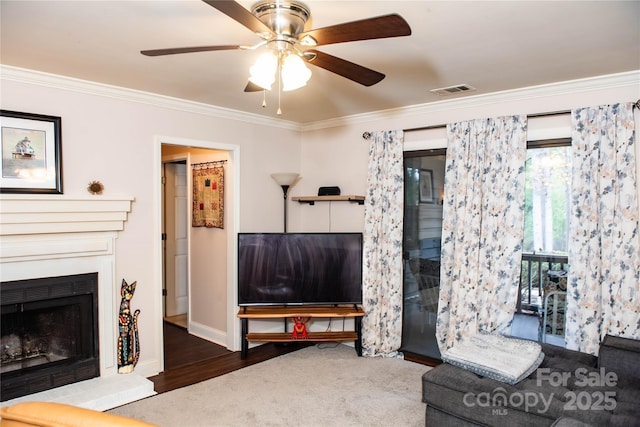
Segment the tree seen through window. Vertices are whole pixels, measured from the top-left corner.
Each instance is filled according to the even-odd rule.
[[[524,253],[567,254],[568,224],[570,209],[571,163],[571,146],[559,146],[561,147],[531,148],[527,149],[526,172],[525,221],[523,249]]]

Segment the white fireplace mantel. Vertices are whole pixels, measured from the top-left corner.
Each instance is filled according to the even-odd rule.
[[[125,197],[34,195],[0,195],[0,261],[6,269],[11,267],[8,263],[19,261],[58,259],[106,255],[113,256],[113,241],[118,231],[122,231],[128,215],[132,208],[133,197]],[[5,277],[4,280],[16,280]]]
[[[134,198],[129,197],[78,196],[38,195],[4,195],[0,196],[0,236],[60,233],[122,231]]]
[[[115,275],[115,240],[119,231],[123,230],[134,199],[130,197],[1,194],[0,199],[0,282],[98,272],[98,280],[100,377],[1,403],[2,405],[35,399],[73,404],[94,409],[104,410],[154,394],[153,385],[150,381],[135,374],[117,375],[116,348],[118,325],[118,300],[119,290]]]

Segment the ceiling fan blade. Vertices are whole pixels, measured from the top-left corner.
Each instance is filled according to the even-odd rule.
[[[199,52],[211,51],[230,50],[236,50],[244,47],[237,45],[218,45],[216,46],[205,46],[193,47],[171,48],[148,50],[144,50],[140,53],[147,56],[158,56],[167,55],[188,53]]]
[[[246,86],[244,90],[244,92],[253,92],[264,91],[264,88],[261,87],[249,81]]]
[[[337,74],[365,86],[371,86],[379,82],[386,77],[384,74],[378,72],[343,59],[315,50],[306,50],[305,54],[310,53],[315,54],[315,57],[308,60],[309,63]]]
[[[260,34],[265,34],[274,35],[273,31],[255,16],[251,12],[235,1],[229,0],[203,0],[204,2],[238,22],[255,33]]]
[[[399,14],[390,14],[377,17],[354,21],[327,27],[316,29],[301,33],[297,39],[301,40],[306,36],[310,36],[317,41],[318,46],[323,45],[354,41],[404,36],[411,35],[411,29],[406,21]]]

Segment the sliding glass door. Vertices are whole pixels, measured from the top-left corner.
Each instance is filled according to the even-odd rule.
[[[403,334],[401,351],[425,358],[441,359],[435,336],[435,325],[437,313],[440,273],[440,246],[442,231],[442,205],[444,189],[445,149],[405,153],[404,166],[405,179],[404,236],[403,248],[404,276]]]

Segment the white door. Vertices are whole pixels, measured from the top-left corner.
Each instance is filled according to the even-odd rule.
[[[165,313],[166,317],[188,313],[188,241],[187,168],[185,163],[165,163],[165,222],[166,244],[165,267],[166,292]]]

